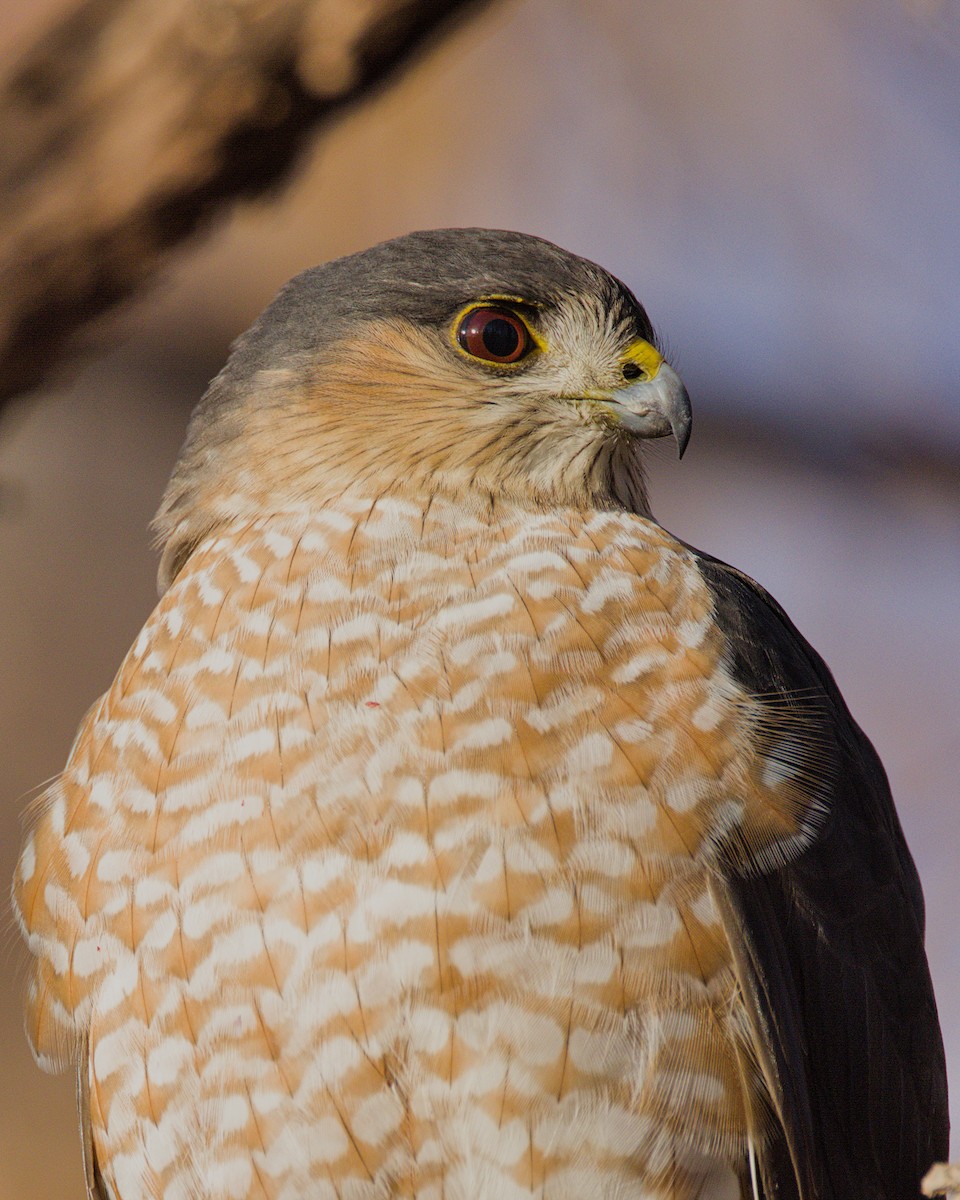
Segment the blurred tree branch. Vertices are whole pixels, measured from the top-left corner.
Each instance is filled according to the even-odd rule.
[[[169,251],[238,198],[255,196],[284,180],[316,126],[373,89],[451,20],[479,8],[487,0],[162,0],[84,0],[22,59],[0,89],[0,403],[42,382],[57,361],[78,344],[78,334],[87,322],[136,290],[160,269]]]

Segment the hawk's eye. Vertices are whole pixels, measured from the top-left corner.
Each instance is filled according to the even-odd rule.
[[[494,363],[513,363],[522,358],[532,347],[532,339],[523,321],[510,310],[492,307],[479,307],[468,312],[461,321],[457,331],[457,340],[461,348],[472,356]]]

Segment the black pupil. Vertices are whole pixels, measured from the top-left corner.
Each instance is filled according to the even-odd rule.
[[[485,324],[482,331],[482,339],[485,347],[494,357],[509,358],[517,349],[520,343],[519,333],[512,323],[502,318],[494,318]]]

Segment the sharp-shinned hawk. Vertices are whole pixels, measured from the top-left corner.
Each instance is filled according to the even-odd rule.
[[[669,535],[651,518],[641,462],[644,438],[690,435],[690,401],[634,295],[606,271],[534,237],[480,229],[413,234],[298,275],[241,340],[200,404],[159,514],[162,597],[108,690],[84,721],[64,772],[39,804],[16,870],[15,908],[33,957],[28,1032],[42,1065],[79,1064],[90,1195],[112,1200],[830,1200],[914,1200],[922,1171],[947,1149],[943,1054],[924,950],[922,895],[880,764],[821,660],[757,583]]]

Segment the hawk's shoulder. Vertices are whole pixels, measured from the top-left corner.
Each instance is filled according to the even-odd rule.
[[[946,1156],[948,1127],[945,1066],[933,992],[923,946],[924,912],[920,883],[896,813],[884,769],[872,745],[854,721],[826,664],[796,629],[779,604],[748,576],[705,554],[693,550],[701,574],[713,597],[715,620],[725,641],[729,668],[745,690],[772,706],[799,701],[816,747],[822,820],[806,848],[771,871],[728,871],[716,884],[728,929],[737,945],[738,973],[752,1018],[753,1036],[777,1111],[775,1132],[759,1156],[766,1195],[820,1200],[856,1196],[903,1200],[919,1196],[919,1179],[934,1160]]]

